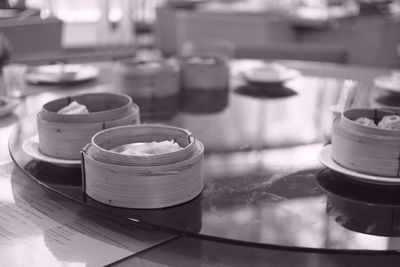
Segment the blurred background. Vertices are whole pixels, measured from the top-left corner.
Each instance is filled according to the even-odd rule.
[[[14,62],[48,62],[52,60],[66,60],[70,61],[115,59],[135,55],[141,51],[156,50],[169,57],[180,52],[185,42],[190,41],[195,42],[217,40],[226,40],[234,45],[234,58],[284,59],[305,60],[394,68],[400,68],[400,0],[394,0],[200,0],[16,0],[0,0],[0,30],[8,41],[8,60]]]

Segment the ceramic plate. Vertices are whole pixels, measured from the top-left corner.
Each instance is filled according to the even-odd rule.
[[[319,158],[322,164],[331,169],[338,172],[343,174],[353,179],[360,181],[374,184],[389,185],[400,185],[400,178],[384,177],[366,174],[350,170],[343,167],[337,164],[331,157],[331,145],[327,145],[322,148],[319,154]]]
[[[395,92],[400,93],[400,81],[398,81],[392,78],[393,77],[389,75],[387,76],[381,76],[374,79],[374,85],[379,88],[393,92]]]
[[[27,82],[36,84],[39,83],[48,83],[52,84],[80,82],[90,80],[98,77],[99,71],[96,67],[88,65],[68,64],[54,64],[52,65],[45,65],[34,67],[29,68],[26,74],[26,78]]]
[[[275,73],[268,70],[263,70],[263,67],[261,67],[249,72],[244,74],[244,78],[249,82],[258,83],[281,83],[290,80],[299,76],[300,72],[296,70],[292,69],[286,69]]]
[[[0,117],[3,117],[9,114],[14,111],[14,109],[18,106],[19,102],[19,100],[18,99],[2,96],[0,96],[0,103],[1,101],[0,110]]]
[[[27,154],[35,159],[46,162],[61,166],[68,167],[75,167],[80,165],[81,164],[80,160],[72,160],[56,158],[48,156],[42,153],[39,149],[39,140],[38,135],[35,135],[25,140],[22,145],[22,148],[26,154]]]

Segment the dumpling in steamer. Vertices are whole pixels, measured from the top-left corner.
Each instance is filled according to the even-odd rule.
[[[74,101],[69,104],[69,105],[62,108],[56,113],[61,114],[88,114],[89,112],[86,106],[81,104],[76,101]]]
[[[373,120],[365,117],[361,117],[357,119],[354,121],[360,124],[365,126],[372,127],[376,128],[376,125]]]
[[[171,141],[154,142],[148,143],[135,143],[127,144],[116,147],[110,150],[113,152],[129,155],[140,156],[145,156],[156,155],[174,152],[182,149],[179,144],[171,140]]]
[[[378,124],[378,126],[379,128],[396,130],[400,130],[400,116],[396,115],[386,115],[388,116],[384,116]]]

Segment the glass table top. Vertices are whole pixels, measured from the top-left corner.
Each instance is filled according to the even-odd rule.
[[[23,152],[22,143],[37,132],[34,114],[20,122],[9,139],[9,147],[13,160],[33,180],[48,188],[88,206],[135,221],[146,223],[166,230],[209,239],[238,243],[251,246],[282,247],[287,249],[316,251],[394,253],[400,249],[399,195],[400,187],[394,186],[373,185],[354,180],[323,167],[318,158],[318,154],[324,144],[329,143],[332,118],[331,106],[336,103],[343,84],[343,79],[302,76],[284,84],[270,85],[264,88],[247,88],[244,84],[235,85],[224,93],[199,92],[193,98],[187,97],[185,105],[191,109],[182,109],[163,122],[149,117],[147,122],[159,122],[189,129],[205,146],[205,186],[203,192],[193,200],[173,207],[152,210],[117,208],[102,204],[85,195],[81,189],[81,168],[62,167],[34,159]],[[206,108],[195,108],[200,99],[208,99]],[[369,94],[364,84],[359,85]]]

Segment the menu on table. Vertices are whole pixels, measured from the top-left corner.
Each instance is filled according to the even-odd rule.
[[[42,187],[18,170],[13,163],[0,165],[0,266],[101,266],[109,264],[134,254],[175,237],[174,235],[154,230],[144,226],[131,223],[124,219],[115,217],[78,204]]]

